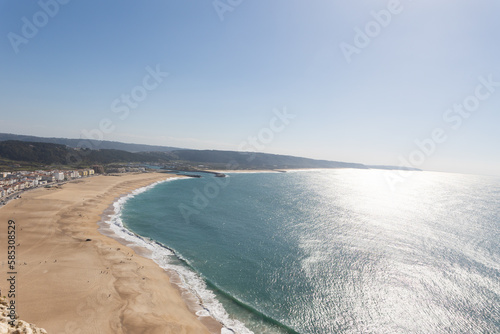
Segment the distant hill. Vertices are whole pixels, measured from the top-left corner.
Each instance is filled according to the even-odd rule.
[[[63,145],[44,143],[33,143],[17,141],[2,141],[0,144],[0,157],[7,160],[26,162],[33,162],[47,164],[55,163],[56,164],[63,164],[68,153],[68,148]]]
[[[211,150],[198,150],[176,149],[169,147],[158,146],[162,150],[155,151],[156,146],[129,144],[102,141],[103,147],[110,146],[117,147],[121,145],[125,146],[130,150],[108,149],[77,149],[68,144],[78,140],[71,139],[49,138],[0,134],[0,159],[6,167],[14,162],[50,165],[82,165],[144,162],[163,164],[167,165],[172,169],[196,169],[200,168],[221,169],[287,169],[320,168],[395,169],[419,170],[410,168],[402,168],[391,166],[367,166],[363,164],[311,159],[291,156],[270,154]],[[58,141],[54,143],[42,142],[37,141],[33,142],[17,140],[3,140],[12,136],[25,139],[33,138]],[[130,152],[134,147],[139,152]],[[139,151],[147,148],[147,151]]]
[[[94,149],[109,149],[120,150],[130,152],[167,152],[182,149],[178,148],[165,146],[148,145],[127,143],[112,141],[92,141],[91,145],[89,140],[60,138],[51,138],[32,136],[11,134],[5,133],[0,133],[0,141],[4,141],[11,140],[29,142],[39,142],[65,145],[74,148],[80,148],[82,147]]]
[[[59,144],[33,142],[15,141],[0,141],[0,158],[12,161],[26,163],[32,163],[48,165],[80,165],[120,163],[129,162],[165,162],[169,160],[164,152],[146,153],[134,153],[118,150],[78,150]]]
[[[177,160],[203,164],[222,164],[225,166],[231,164],[236,168],[270,169],[319,168],[354,168],[367,169],[368,167],[362,164],[320,160],[281,155],[258,153],[252,153],[228,151],[206,150],[177,150],[169,153],[173,160]]]

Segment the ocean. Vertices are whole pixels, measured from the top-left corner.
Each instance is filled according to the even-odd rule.
[[[500,333],[500,178],[435,172],[406,172],[405,180],[392,189],[387,181],[388,170],[335,169],[278,173],[231,173],[225,179],[203,173],[201,178],[186,178],[160,183],[139,190],[115,202],[115,214],[109,221],[110,226],[121,237],[150,249],[154,260],[165,269],[177,272],[181,280],[178,284],[191,291],[203,308],[197,315],[214,317],[224,325],[224,333]]]

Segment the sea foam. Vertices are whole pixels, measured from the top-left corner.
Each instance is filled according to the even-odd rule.
[[[212,291],[208,289],[204,280],[195,272],[183,266],[171,263],[174,257],[184,262],[189,263],[186,259],[181,258],[175,251],[155,241],[138,235],[126,228],[121,218],[123,208],[127,201],[140,194],[149,190],[162,183],[176,181],[180,181],[183,179],[168,179],[137,189],[128,194],[121,197],[113,203],[113,212],[109,217],[103,221],[103,227],[108,229],[114,233],[116,237],[126,241],[128,246],[136,246],[141,247],[150,251],[149,257],[162,268],[167,271],[173,271],[178,275],[179,281],[171,283],[178,285],[182,290],[187,291],[196,298],[201,309],[195,313],[199,317],[211,317],[218,321],[223,327],[220,334],[228,334],[232,333],[243,334],[253,334],[253,332],[245,327],[244,323],[230,317],[228,313]]]

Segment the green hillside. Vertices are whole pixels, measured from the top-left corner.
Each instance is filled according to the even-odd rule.
[[[7,140],[9,141],[0,141],[0,166],[11,166],[15,164],[34,167],[51,165],[66,166],[75,166],[104,165],[126,163],[150,163],[165,164],[171,166],[175,169],[196,169],[202,164],[205,168],[220,169],[276,169],[325,168],[355,168],[359,169],[378,168],[374,166],[369,167],[362,164],[310,159],[290,156],[259,153],[207,150],[176,150],[168,152],[144,152],[134,153],[122,150],[110,149],[93,150],[87,149],[77,149],[61,144]],[[384,169],[399,169],[395,167],[380,166]]]

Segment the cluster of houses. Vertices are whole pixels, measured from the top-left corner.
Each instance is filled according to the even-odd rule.
[[[94,169],[82,169],[84,170],[62,171],[57,170],[49,171],[43,171],[41,170],[33,172],[26,171],[8,172],[0,172],[0,199],[2,200],[7,197],[22,191],[32,188],[46,186],[50,184],[94,175]]]

